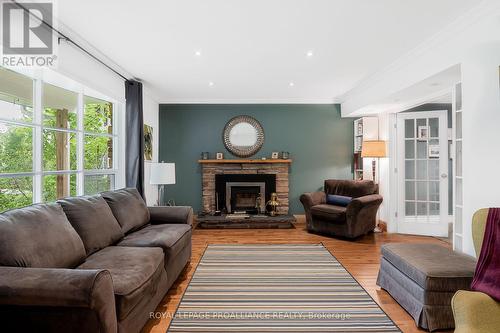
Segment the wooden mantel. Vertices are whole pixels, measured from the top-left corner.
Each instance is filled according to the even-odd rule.
[[[258,164],[279,163],[286,163],[291,164],[293,160],[289,159],[268,159],[264,160],[260,159],[223,159],[219,160],[215,159],[210,159],[208,160],[198,160],[198,163],[203,164],[231,164],[229,163],[238,164]]]

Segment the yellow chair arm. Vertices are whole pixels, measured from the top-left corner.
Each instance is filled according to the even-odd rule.
[[[500,302],[496,301],[489,296],[481,292],[466,291],[460,290],[454,294],[451,302],[455,321],[455,333],[496,333],[500,332]]]

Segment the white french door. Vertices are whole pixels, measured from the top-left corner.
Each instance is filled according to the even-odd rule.
[[[402,113],[397,115],[398,208],[398,232],[402,233],[444,237],[448,237],[448,140],[447,115],[446,111],[430,111],[426,112],[420,112]]]

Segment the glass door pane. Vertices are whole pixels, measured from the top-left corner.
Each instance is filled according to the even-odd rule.
[[[404,142],[405,188],[405,216],[427,217],[440,215],[440,184],[439,180],[440,170],[439,156],[440,146],[440,123],[437,117],[427,118],[406,119],[404,129]]]

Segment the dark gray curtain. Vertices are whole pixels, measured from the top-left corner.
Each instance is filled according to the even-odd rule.
[[[126,112],[126,186],[136,188],[144,199],[144,146],[143,123],[143,100],[142,83],[135,81],[125,81]]]

